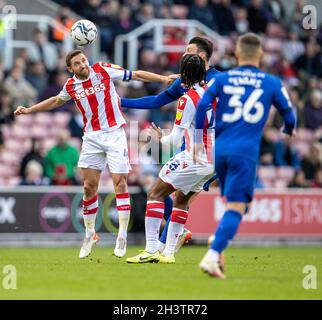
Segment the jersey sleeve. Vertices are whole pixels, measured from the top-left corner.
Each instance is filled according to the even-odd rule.
[[[169,86],[165,92],[168,96],[169,96],[174,100],[180,99],[179,98],[183,95],[184,95],[186,91],[184,89],[181,85],[181,78],[179,78],[175,80],[170,87]]]
[[[275,82],[273,98],[273,103],[274,105],[277,109],[282,117],[284,121],[284,127],[283,132],[289,134],[291,134],[296,125],[296,115],[290,99],[286,89],[282,84],[280,80],[276,78]]]
[[[132,71],[125,69],[117,65],[104,62],[99,62],[100,66],[106,71],[113,80],[119,80],[128,82],[129,81],[132,79]]]
[[[177,110],[175,122],[175,126],[187,129],[188,128],[189,128],[191,124],[194,119],[195,112],[195,108],[193,104],[190,99],[186,96],[182,96],[178,101],[177,106]]]
[[[72,98],[68,93],[66,87],[66,83],[63,88],[58,95],[59,99],[66,102],[72,99]]]

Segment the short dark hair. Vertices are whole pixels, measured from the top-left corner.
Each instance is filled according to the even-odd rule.
[[[80,54],[84,54],[85,55],[84,51],[79,49],[75,49],[77,50],[74,50],[68,53],[66,57],[66,63],[67,67],[70,67],[71,66],[71,62],[72,58]]]
[[[182,57],[180,65],[180,71],[182,83],[186,86],[187,89],[189,89],[196,83],[198,83],[203,86],[204,85],[203,83],[205,76],[206,71],[205,66],[205,62],[199,55],[195,54],[187,54]]]
[[[207,61],[209,61],[212,55],[213,51],[213,43],[207,39],[202,37],[196,36],[189,41],[189,44],[194,44],[198,47],[199,51],[203,51],[206,53],[206,57]]]
[[[240,54],[245,58],[250,59],[254,58],[258,53],[262,46],[261,38],[257,35],[254,33],[249,32],[239,37],[237,41],[237,46],[238,44],[241,50]]]

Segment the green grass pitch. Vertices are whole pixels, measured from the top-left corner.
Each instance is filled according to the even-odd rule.
[[[0,271],[7,265],[15,265],[17,272],[17,290],[4,290],[1,284],[6,275],[0,272],[0,299],[123,299],[127,300],[136,299],[200,299],[204,300],[225,299],[322,299],[322,248],[229,248],[226,253],[226,270],[227,280],[221,281],[210,277],[201,273],[198,269],[198,264],[206,250],[206,247],[188,246],[180,250],[175,265],[167,265],[151,264],[137,265],[127,264],[124,259],[119,259],[112,256],[113,248],[95,247],[91,256],[84,260],[78,259],[79,248],[18,249],[0,248]],[[317,270],[317,290],[304,290],[302,283],[305,276],[302,269],[306,265],[314,265]],[[129,247],[127,257],[137,254],[139,247]]]

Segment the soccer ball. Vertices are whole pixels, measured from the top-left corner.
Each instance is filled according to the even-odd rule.
[[[71,37],[73,41],[76,45],[81,46],[87,45],[92,43],[96,40],[97,36],[97,29],[95,25],[95,24],[88,20],[79,20],[72,26],[71,31]]]

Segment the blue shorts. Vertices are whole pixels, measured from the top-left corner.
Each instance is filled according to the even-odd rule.
[[[227,202],[241,202],[248,203],[252,201],[254,192],[254,188],[256,176],[256,163],[253,162],[245,158],[238,156],[230,155],[228,156],[217,156],[215,159],[215,170],[219,179],[221,192],[221,195],[226,197]]]

